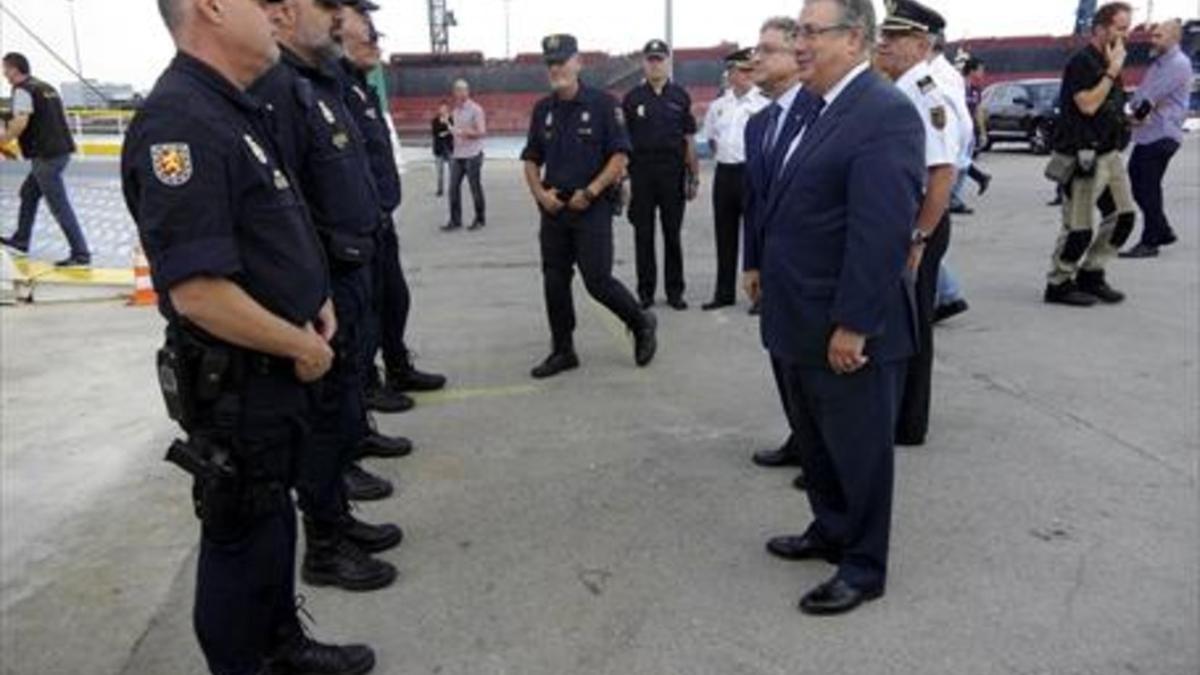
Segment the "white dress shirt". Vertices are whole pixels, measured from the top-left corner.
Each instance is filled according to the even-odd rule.
[[[959,166],[959,122],[955,107],[947,94],[939,86],[927,62],[921,62],[911,67],[895,84],[910,100],[916,108],[925,126],[926,146],[926,166],[931,167],[944,165]]]
[[[945,58],[944,54],[940,54],[930,61],[930,68],[934,79],[953,104],[958,121],[959,137],[959,156],[958,167],[963,168],[969,167],[973,160],[974,132],[974,122],[966,101],[966,84],[964,78],[954,66]]]
[[[711,104],[705,118],[705,136],[716,143],[715,160],[721,164],[742,164],[747,160],[744,144],[744,130],[750,117],[771,103],[757,88],[751,88],[745,95],[738,97],[731,87],[726,93]]]

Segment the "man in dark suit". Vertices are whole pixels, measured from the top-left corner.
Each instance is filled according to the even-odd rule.
[[[767,193],[766,143],[764,138],[773,113],[770,105],[748,120],[745,134],[746,162],[744,194],[744,235],[745,245],[743,285],[748,298],[758,307],[761,299],[761,228],[757,227],[754,216],[763,210],[761,204]],[[769,99],[780,105],[789,100],[802,105],[809,99],[802,95],[799,79],[799,66],[795,55],[796,21],[789,17],[773,17],[763,24],[753,58],[755,83]],[[759,451],[752,458],[756,465],[770,468],[800,466],[799,453],[792,435],[779,449]],[[786,412],[786,403],[780,363],[772,358],[772,371]],[[802,474],[794,482],[797,488],[804,489]]]
[[[780,116],[783,127],[775,144],[780,160],[755,220],[762,229],[762,337],[773,358],[781,361],[790,423],[800,448],[814,520],[803,534],[772,538],[766,547],[772,554],[789,560],[822,559],[838,565],[836,575],[803,596],[799,609],[812,615],[847,612],[885,592],[893,483],[893,432],[903,361],[913,353],[915,342],[911,285],[903,278],[915,220],[921,202],[924,173],[924,132],[920,116],[901,92],[867,68],[877,25],[871,0],[807,0],[800,16],[796,48],[801,80],[812,101],[799,116]]]

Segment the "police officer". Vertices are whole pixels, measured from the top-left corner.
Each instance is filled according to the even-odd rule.
[[[613,96],[583,84],[579,78],[581,67],[576,39],[568,34],[548,35],[541,44],[553,93],[538,102],[533,111],[526,145],[522,153],[526,182],[541,211],[540,239],[545,299],[554,344],[551,355],[531,372],[534,379],[550,377],[579,366],[572,339],[575,322],[570,283],[577,265],[589,293],[625,323],[635,337],[634,356],[638,367],[648,365],[656,351],[656,319],[651,312],[641,310],[632,294],[612,276],[613,249],[612,222],[616,186],[626,167],[629,144],[623,113]]]
[[[404,338],[410,307],[410,293],[401,264],[399,245],[393,215],[401,201],[401,185],[385,109],[375,88],[367,82],[367,75],[378,67],[380,60],[379,35],[369,15],[380,7],[369,0],[356,0],[344,14],[340,36],[345,56],[343,60],[345,103],[364,138],[370,164],[386,219],[381,230],[373,266],[376,306],[371,318],[370,340],[364,353],[368,388],[366,398],[368,407],[383,412],[401,412],[412,408],[415,402],[403,392],[436,390],[445,387],[446,378],[441,375],[422,372],[415,368]],[[375,363],[375,354],[382,348],[387,380],[381,383]]]
[[[950,96],[939,88],[928,64],[932,35],[943,31],[946,23],[940,14],[914,0],[896,0],[889,5],[889,13],[881,25],[876,61],[879,68],[892,78],[921,114],[925,126],[926,164],[928,172],[925,195],[916,221],[909,258],[909,272],[915,275],[917,307],[918,353],[909,360],[903,396],[897,418],[896,439],[897,445],[922,445],[928,432],[933,356],[933,337],[932,324],[939,266],[950,242],[949,200],[954,181],[958,155],[959,123]]]
[[[391,493],[391,484],[368,474],[352,461],[359,455],[401,456],[412,450],[407,439],[387,439],[371,432],[363,403],[363,348],[371,302],[371,264],[383,215],[361,135],[345,107],[337,69],[334,31],[340,23],[341,5],[333,0],[283,0],[270,4],[270,14],[281,43],[282,62],[254,85],[253,92],[272,106],[276,132],[286,164],[294,170],[324,247],[330,269],[332,291],[339,327],[335,362],[317,395],[313,450],[302,459],[299,493],[307,538],[301,579],[312,585],[332,585],[351,590],[372,590],[390,585],[397,575],[394,565],[368,555],[392,548],[402,541],[402,531],[394,525],[369,525],[350,516],[347,498],[382,498]]]
[[[295,181],[271,138],[264,108],[243,91],[279,57],[267,17],[255,0],[160,0],[159,7],[179,51],[133,120],[125,140],[121,168],[124,195],[151,263],[161,311],[168,323],[166,342],[158,357],[161,384],[170,414],[189,435],[173,445],[168,458],[194,475],[194,504],[202,525],[193,623],[210,671],[218,675],[297,674],[362,674],[374,668],[374,653],[366,646],[331,647],[308,639],[298,620],[294,595],[295,515],[289,491],[298,454],[308,440],[306,383],[318,381],[329,369],[334,355],[328,342],[338,333],[323,253]]]
[[[713,201],[715,244],[717,260],[717,279],[712,300],[701,307],[705,310],[710,311],[734,304],[736,297],[738,248],[746,197],[744,187],[747,177],[745,171],[747,154],[744,139],[748,119],[771,103],[753,83],[753,48],[745,48],[727,55],[725,59],[728,87],[726,93],[711,104],[705,117],[705,132],[717,162],[713,186]]]
[[[626,94],[622,104],[632,143],[629,171],[631,182],[629,218],[635,229],[638,293],[643,309],[653,305],[657,286],[657,263],[655,249],[655,213],[657,209],[662,224],[664,243],[664,283],[669,306],[678,310],[686,309],[681,233],[685,200],[695,199],[699,186],[699,168],[694,142],[696,122],[691,112],[691,99],[684,88],[670,81],[671,51],[664,41],[655,39],[646,44],[643,51],[644,82]]]

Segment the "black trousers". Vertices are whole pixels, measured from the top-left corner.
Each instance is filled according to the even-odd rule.
[[[635,229],[637,279],[638,297],[643,300],[652,300],[656,293],[658,272],[655,240],[656,234],[656,213],[661,221],[664,244],[664,285],[668,299],[682,298],[685,290],[683,258],[681,237],[685,200],[685,169],[681,160],[636,162],[630,166],[631,194],[629,218]]]
[[[786,418],[789,410],[786,377],[786,364],[781,360],[776,357],[771,356],[770,360],[773,376],[777,389],[782,407]],[[791,456],[795,457],[799,456],[800,449],[798,445],[795,441],[795,433],[790,433],[783,446],[782,449]]]
[[[827,367],[813,367],[784,363],[782,367],[789,421],[797,444],[804,449],[799,456],[807,482],[807,494],[814,519],[806,533],[842,552],[837,576],[863,591],[883,590],[886,583],[891,517],[894,462],[893,429],[902,363],[873,363],[851,375],[838,375]]]
[[[331,275],[331,285],[338,327],[333,345],[335,356],[331,370],[313,389],[313,442],[301,458],[297,490],[299,506],[307,517],[320,523],[334,523],[349,508],[341,475],[354,459],[354,451],[369,429],[364,399],[365,377],[363,351],[369,338],[369,323],[372,310],[372,281],[369,264],[351,269],[335,269]]]
[[[475,219],[481,222],[485,221],[486,210],[481,178],[481,171],[485,156],[481,153],[473,158],[455,158],[451,160],[450,191],[449,197],[450,209],[450,224],[457,227],[462,225],[462,182],[465,175],[468,181],[474,205]]]
[[[630,329],[640,328],[644,320],[636,298],[612,275],[613,255],[612,206],[608,201],[602,200],[583,213],[564,211],[553,217],[542,214],[539,238],[541,250],[545,301],[555,352],[573,351],[573,334],[576,324],[572,295],[573,268],[578,267],[588,293],[617,316]]]
[[[1164,211],[1162,185],[1163,178],[1170,162],[1180,146],[1175,140],[1165,138],[1153,143],[1135,146],[1129,161],[1128,170],[1134,199],[1143,214],[1144,226],[1140,243],[1149,246],[1157,246],[1174,241],[1175,236]]]
[[[377,352],[382,351],[385,368],[390,372],[404,370],[409,362],[409,355],[405,340],[405,333],[411,306],[410,290],[403,271],[398,238],[394,223],[389,222],[379,236],[376,253],[372,262],[373,306],[367,343],[363,353],[366,378],[378,377],[373,371]]]
[[[716,284],[713,296],[714,301],[731,303],[736,300],[739,242],[744,212],[744,164],[718,164],[714,178],[713,201],[717,273]]]
[[[258,675],[265,659],[300,628],[296,619],[294,570],[296,542],[295,510],[287,489],[279,490],[276,508],[224,525],[202,527],[192,622],[210,671],[217,675]],[[242,412],[235,443],[240,461],[235,460],[238,470],[259,480],[274,480],[286,487],[292,483],[293,465],[309,444],[307,393],[291,373],[284,371],[266,375],[250,374],[241,392]]]
[[[950,242],[951,232],[950,217],[946,214],[928,243],[916,276],[916,286],[918,352],[907,361],[903,385],[903,393],[896,424],[896,441],[904,443],[923,443],[929,428],[933,358],[934,354],[933,324],[938,274],[941,261],[946,253]]]

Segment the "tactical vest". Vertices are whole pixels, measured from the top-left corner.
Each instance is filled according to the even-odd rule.
[[[30,116],[27,128],[20,136],[19,143],[23,155],[27,158],[53,158],[72,153],[76,150],[61,98],[55,89],[42,81],[30,77],[13,88],[28,92],[33,102],[33,112]]]

